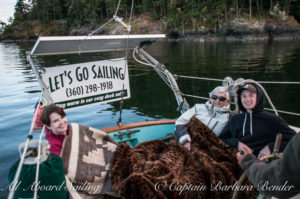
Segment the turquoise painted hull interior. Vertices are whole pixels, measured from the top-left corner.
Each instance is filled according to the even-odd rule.
[[[158,125],[145,126],[117,131],[116,131],[109,133],[110,136],[115,139],[118,143],[125,142],[133,147],[137,145],[139,143],[146,141],[154,140],[162,138],[168,135],[169,134],[173,134],[175,128],[175,124],[160,124]]]

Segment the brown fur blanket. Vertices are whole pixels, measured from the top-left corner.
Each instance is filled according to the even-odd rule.
[[[110,163],[114,152],[117,146],[117,142],[110,137],[104,132],[90,127],[72,123],[70,126],[71,127],[68,136],[66,136],[61,153],[62,158],[66,175],[70,181],[74,186],[74,190],[92,195],[98,194],[102,194],[108,191],[111,191],[111,181],[109,173]]]
[[[193,118],[188,125],[188,129],[192,139],[192,148],[190,152],[184,148],[174,139],[168,144],[158,140],[141,143],[134,148],[124,143],[118,145],[113,157],[111,165],[111,173],[113,189],[119,193],[124,198],[150,198],[162,199],[171,198],[195,198],[199,199],[204,198],[231,198],[234,190],[233,186],[238,180],[242,172],[235,157],[237,150],[225,144],[207,127],[197,119]],[[240,192],[239,198],[255,198],[257,193],[252,185],[247,184],[254,191],[248,191]]]

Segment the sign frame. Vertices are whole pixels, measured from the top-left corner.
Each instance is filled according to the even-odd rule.
[[[124,58],[117,59],[114,59],[79,63],[67,65],[44,68],[41,74],[41,78],[53,103],[65,109],[75,108],[85,106],[99,104],[105,104],[111,102],[123,100],[130,98],[130,88],[128,70],[128,61]]]

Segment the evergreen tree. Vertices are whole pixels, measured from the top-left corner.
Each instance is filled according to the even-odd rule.
[[[217,30],[225,22],[235,17],[242,17],[246,16],[251,17],[261,13],[268,14],[276,4],[280,4],[280,9],[295,16],[299,21],[300,15],[300,1],[292,0],[272,0],[268,1],[258,0],[134,0],[134,14],[149,13],[152,19],[157,20],[162,20],[168,29],[178,29],[185,33],[186,29],[195,31],[199,29],[203,26]],[[18,0],[15,6],[14,20],[12,26],[21,27],[25,22],[38,20],[46,27],[50,22],[59,20],[62,21],[67,21],[67,26],[70,28],[83,25],[90,25],[90,28],[94,28],[97,24],[102,23],[114,15],[118,6],[119,0],[31,0]],[[132,0],[122,0],[118,10],[118,16],[126,19],[129,17]]]
[[[28,9],[30,8],[29,5],[24,2],[24,0],[18,0],[15,6],[14,21],[14,23],[18,24],[23,22],[23,21],[27,20],[27,15],[30,10]]]

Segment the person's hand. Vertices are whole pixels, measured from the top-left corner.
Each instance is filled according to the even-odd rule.
[[[253,150],[247,146],[247,145],[242,142],[238,142],[238,149],[239,151],[243,151],[244,153],[248,153],[248,154],[253,152]]]
[[[245,157],[247,155],[252,153],[254,151],[245,144],[241,142],[238,143],[238,148],[239,152],[236,154],[236,158],[237,158],[239,164],[241,164],[241,162]]]
[[[271,153],[270,149],[268,145],[267,145],[262,149],[260,151],[258,157],[259,159],[267,155],[271,154]]]
[[[183,147],[187,149],[189,152],[191,149],[191,142],[187,141],[183,144]]]

